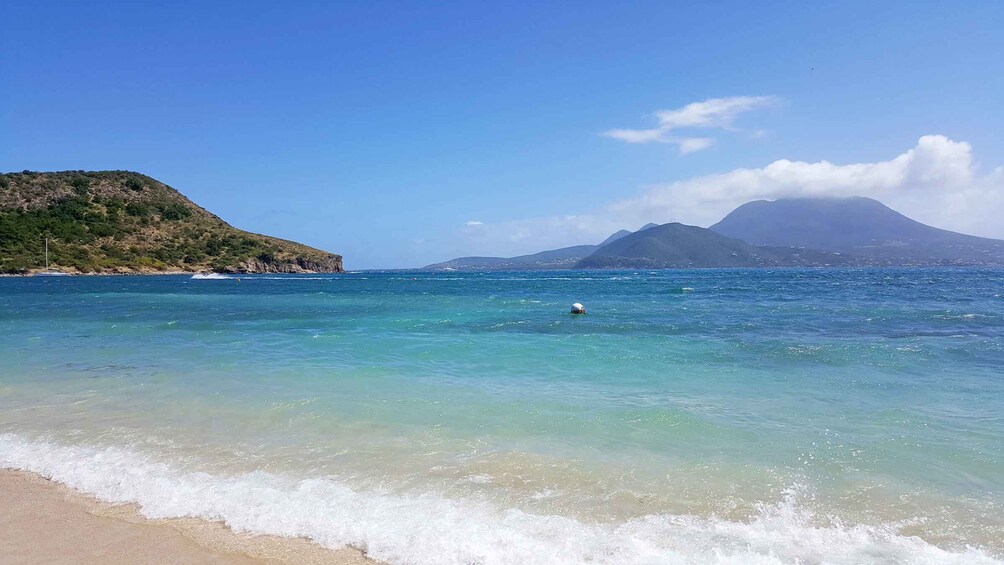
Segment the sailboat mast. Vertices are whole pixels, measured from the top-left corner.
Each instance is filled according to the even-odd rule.
[[[48,242],[48,238],[46,238],[45,241],[45,265],[47,272],[49,269],[49,259]]]

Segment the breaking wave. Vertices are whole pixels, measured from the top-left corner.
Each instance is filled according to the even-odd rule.
[[[798,503],[803,493],[794,488],[782,502],[763,506],[756,517],[745,522],[681,515],[652,515],[619,523],[586,523],[565,517],[532,514],[516,509],[501,509],[481,501],[448,499],[434,494],[403,494],[386,491],[357,491],[330,477],[302,478],[259,472],[228,476],[182,471],[141,452],[125,447],[100,447],[29,440],[14,434],[0,434],[0,466],[34,472],[112,503],[136,503],[149,518],[192,517],[223,521],[236,531],[308,538],[331,549],[348,545],[365,550],[369,556],[389,563],[414,565],[605,564],[729,563],[733,564],[834,563],[988,564],[1001,562],[976,547],[953,552],[900,533],[897,523],[880,526],[846,525],[817,519]]]

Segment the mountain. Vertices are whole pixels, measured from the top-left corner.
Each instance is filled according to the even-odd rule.
[[[567,269],[573,268],[578,262],[592,254],[598,249],[633,233],[623,229],[611,235],[598,245],[579,245],[514,257],[487,257],[473,256],[456,258],[451,260],[426,266],[424,270],[534,270]],[[642,227],[639,231],[655,226],[657,224],[648,224]]]
[[[597,246],[594,246],[594,250],[597,247],[601,247],[624,237],[634,232],[624,229],[623,229],[611,235]]]
[[[1004,265],[1004,241],[969,236],[935,228],[913,220],[870,198],[857,197],[841,199],[788,199],[750,202],[739,207],[709,229],[675,223],[659,225],[647,224],[636,232],[621,230],[597,246],[583,245],[510,258],[488,257],[466,257],[425,267],[429,269],[474,269],[653,268],[721,267],[952,265]]]
[[[856,197],[839,199],[820,199],[802,198],[751,202],[740,206],[711,228],[715,232],[756,245],[806,248],[852,255],[864,264],[893,265],[998,264],[1004,264],[1004,241],[970,236],[932,227],[913,220],[870,198]]]
[[[835,254],[805,250],[754,246],[739,240],[723,236],[708,229],[676,223],[670,223],[638,231],[600,248],[577,264],[575,268],[691,268],[714,267],[766,267],[789,266],[841,265],[847,264],[847,259]]]
[[[535,270],[564,269],[571,268],[581,259],[588,256],[600,246],[592,245],[579,245],[520,256],[507,258],[499,257],[463,257],[440,263],[429,265],[423,268],[429,270]]]
[[[176,190],[150,177],[126,171],[79,172],[25,172],[0,174],[0,273],[27,273],[44,268],[44,240],[49,237],[50,262],[53,268],[68,272],[93,273],[148,273],[178,271],[193,272],[210,270],[219,272],[252,273],[342,272],[342,257],[293,242],[239,230],[192,202]]]

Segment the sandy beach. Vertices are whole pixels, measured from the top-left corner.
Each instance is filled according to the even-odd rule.
[[[193,519],[150,520],[143,517],[135,506],[106,504],[35,474],[0,469],[0,541],[0,564],[50,563],[55,564],[248,564],[267,563],[360,565],[376,563],[354,549],[328,550],[306,540],[236,533],[220,523]]]

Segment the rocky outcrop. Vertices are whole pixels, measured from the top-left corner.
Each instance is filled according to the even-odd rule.
[[[244,261],[237,268],[223,270],[225,272],[247,274],[263,273],[284,274],[331,273],[338,273],[343,272],[341,255],[330,254],[326,257],[316,260],[299,257],[288,259],[278,259],[267,257],[257,257]]]

